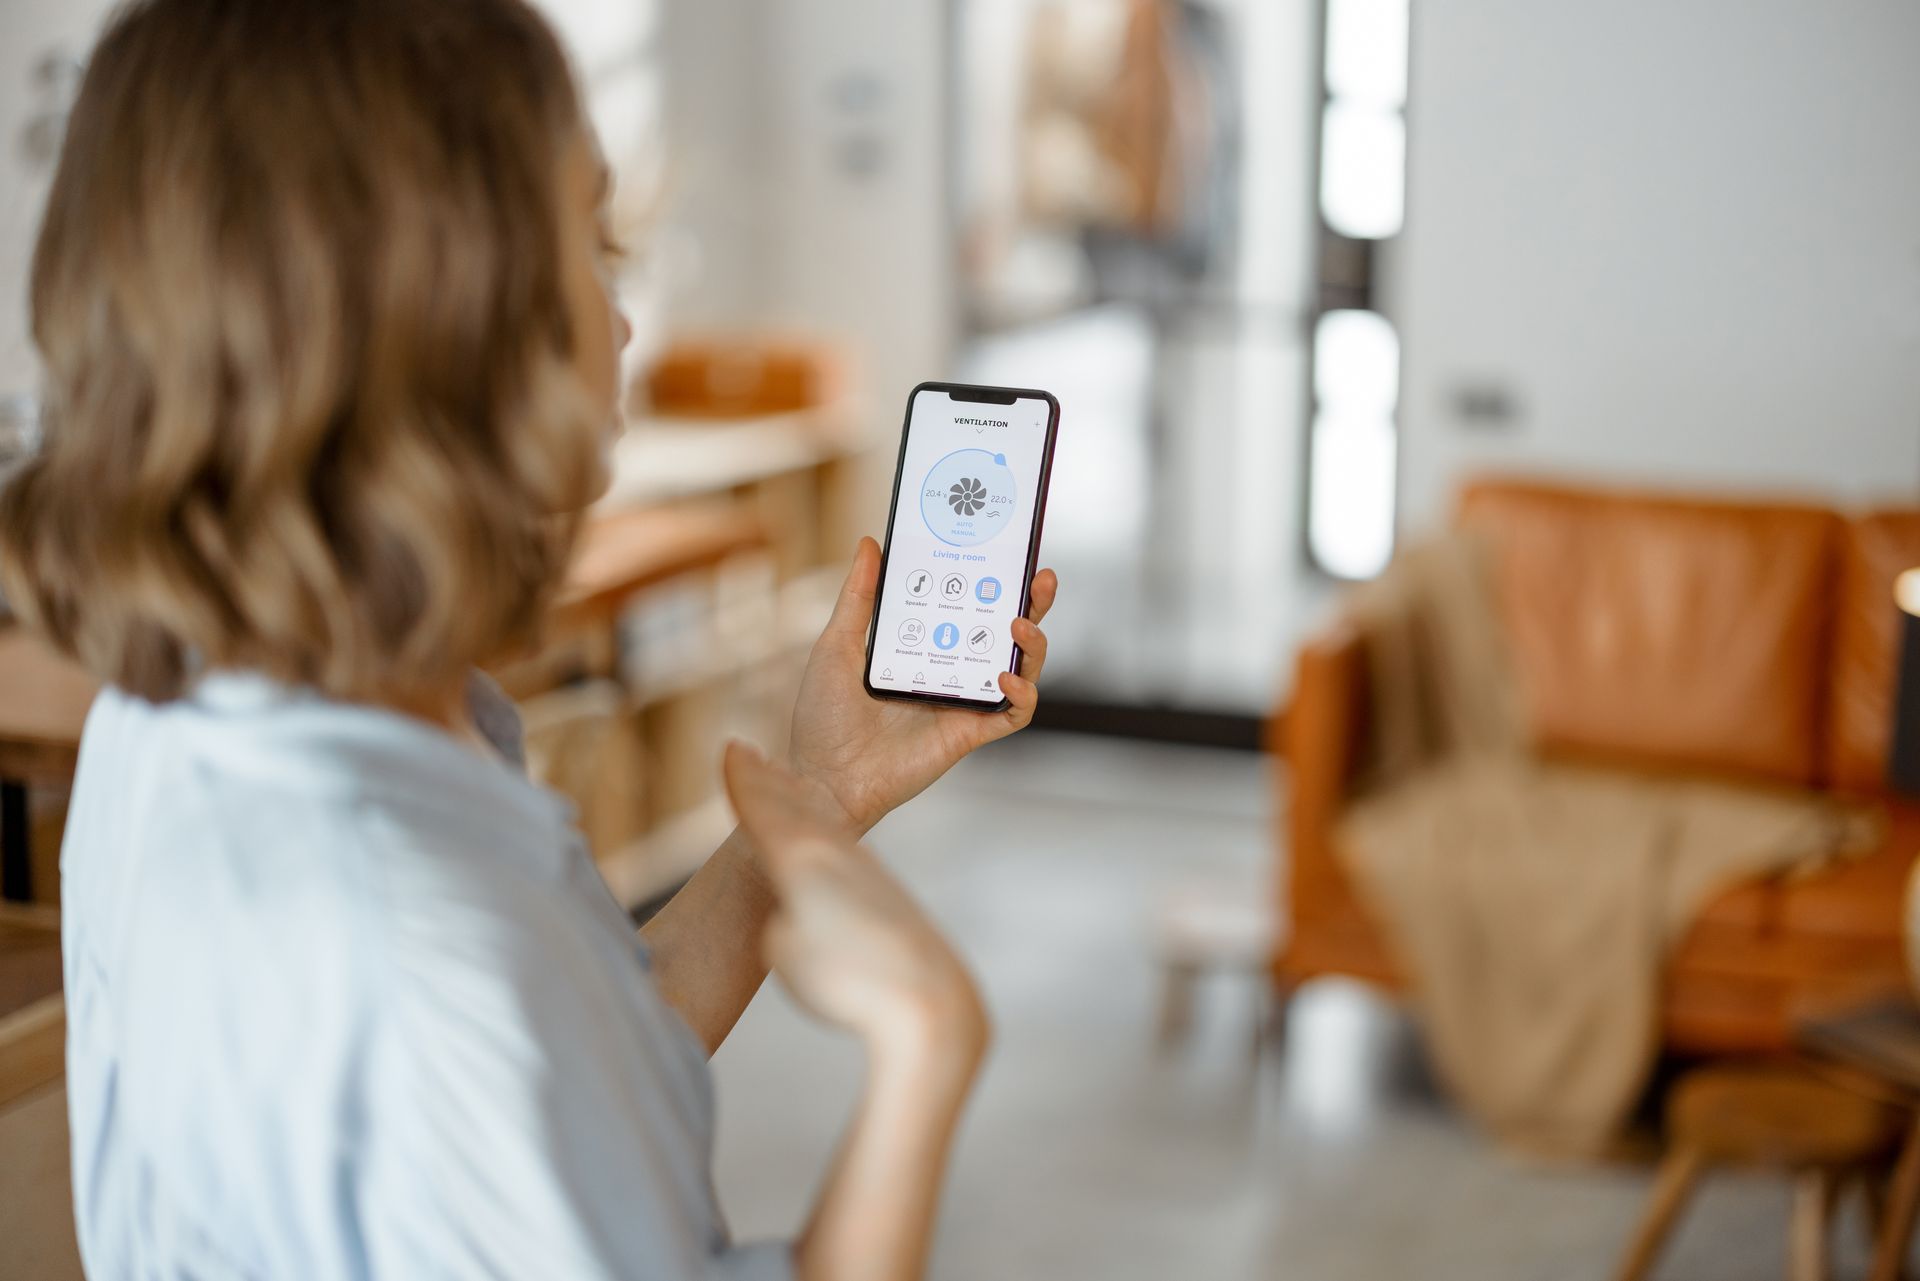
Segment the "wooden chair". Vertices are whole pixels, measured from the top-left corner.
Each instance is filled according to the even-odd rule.
[[[1651,1200],[1617,1274],[1621,1281],[1646,1279],[1702,1175],[1718,1165],[1777,1169],[1794,1179],[1794,1199],[1789,1231],[1790,1276],[1796,1281],[1826,1281],[1829,1230],[1840,1195],[1856,1180],[1863,1186],[1876,1227],[1884,1211],[1884,1178],[1906,1129],[1907,1117],[1900,1107],[1848,1090],[1792,1065],[1704,1067],[1683,1079],[1672,1091],[1667,1104],[1668,1153],[1658,1172]]]

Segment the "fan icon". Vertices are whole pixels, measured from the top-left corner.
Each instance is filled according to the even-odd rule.
[[[980,480],[972,477],[963,477],[951,486],[947,499],[951,508],[959,515],[972,516],[984,507],[986,498],[986,488]]]

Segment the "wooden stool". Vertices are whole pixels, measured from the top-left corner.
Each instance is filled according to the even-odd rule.
[[[1183,1038],[1191,1023],[1194,990],[1200,979],[1214,973],[1238,973],[1254,978],[1257,988],[1253,1050],[1257,1060],[1272,1018],[1273,990],[1265,973],[1274,951],[1274,916],[1265,898],[1236,883],[1206,880],[1184,884],[1168,894],[1158,916],[1157,931],[1163,985],[1157,1031],[1163,1048]]]
[[[1718,1164],[1781,1169],[1795,1179],[1794,1207],[1789,1230],[1790,1276],[1796,1281],[1824,1281],[1827,1275],[1827,1239],[1835,1205],[1849,1178],[1862,1179],[1873,1218],[1880,1218],[1882,1178],[1905,1130],[1905,1117],[1898,1108],[1833,1085],[1797,1068],[1782,1066],[1710,1067],[1691,1073],[1674,1088],[1667,1103],[1668,1153],[1658,1172],[1651,1201],[1617,1274],[1621,1281],[1636,1281],[1647,1276],[1701,1174]]]

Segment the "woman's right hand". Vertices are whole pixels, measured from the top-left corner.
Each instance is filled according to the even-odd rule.
[[[797,1001],[820,1018],[856,1033],[876,1056],[912,1059],[922,1073],[930,1072],[963,1089],[983,1056],[988,1036],[988,1020],[973,980],[944,937],[877,857],[852,839],[840,814],[824,801],[816,787],[737,741],[726,749],[723,775],[740,822],[754,840],[779,901],[764,941],[768,963]]]

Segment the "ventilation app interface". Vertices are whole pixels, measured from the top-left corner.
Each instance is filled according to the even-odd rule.
[[[1010,669],[1014,645],[1008,626],[1019,613],[1047,437],[1049,406],[1045,400],[1024,397],[1006,405],[956,400],[948,392],[922,389],[912,403],[868,678],[873,688],[999,703],[998,673]]]

